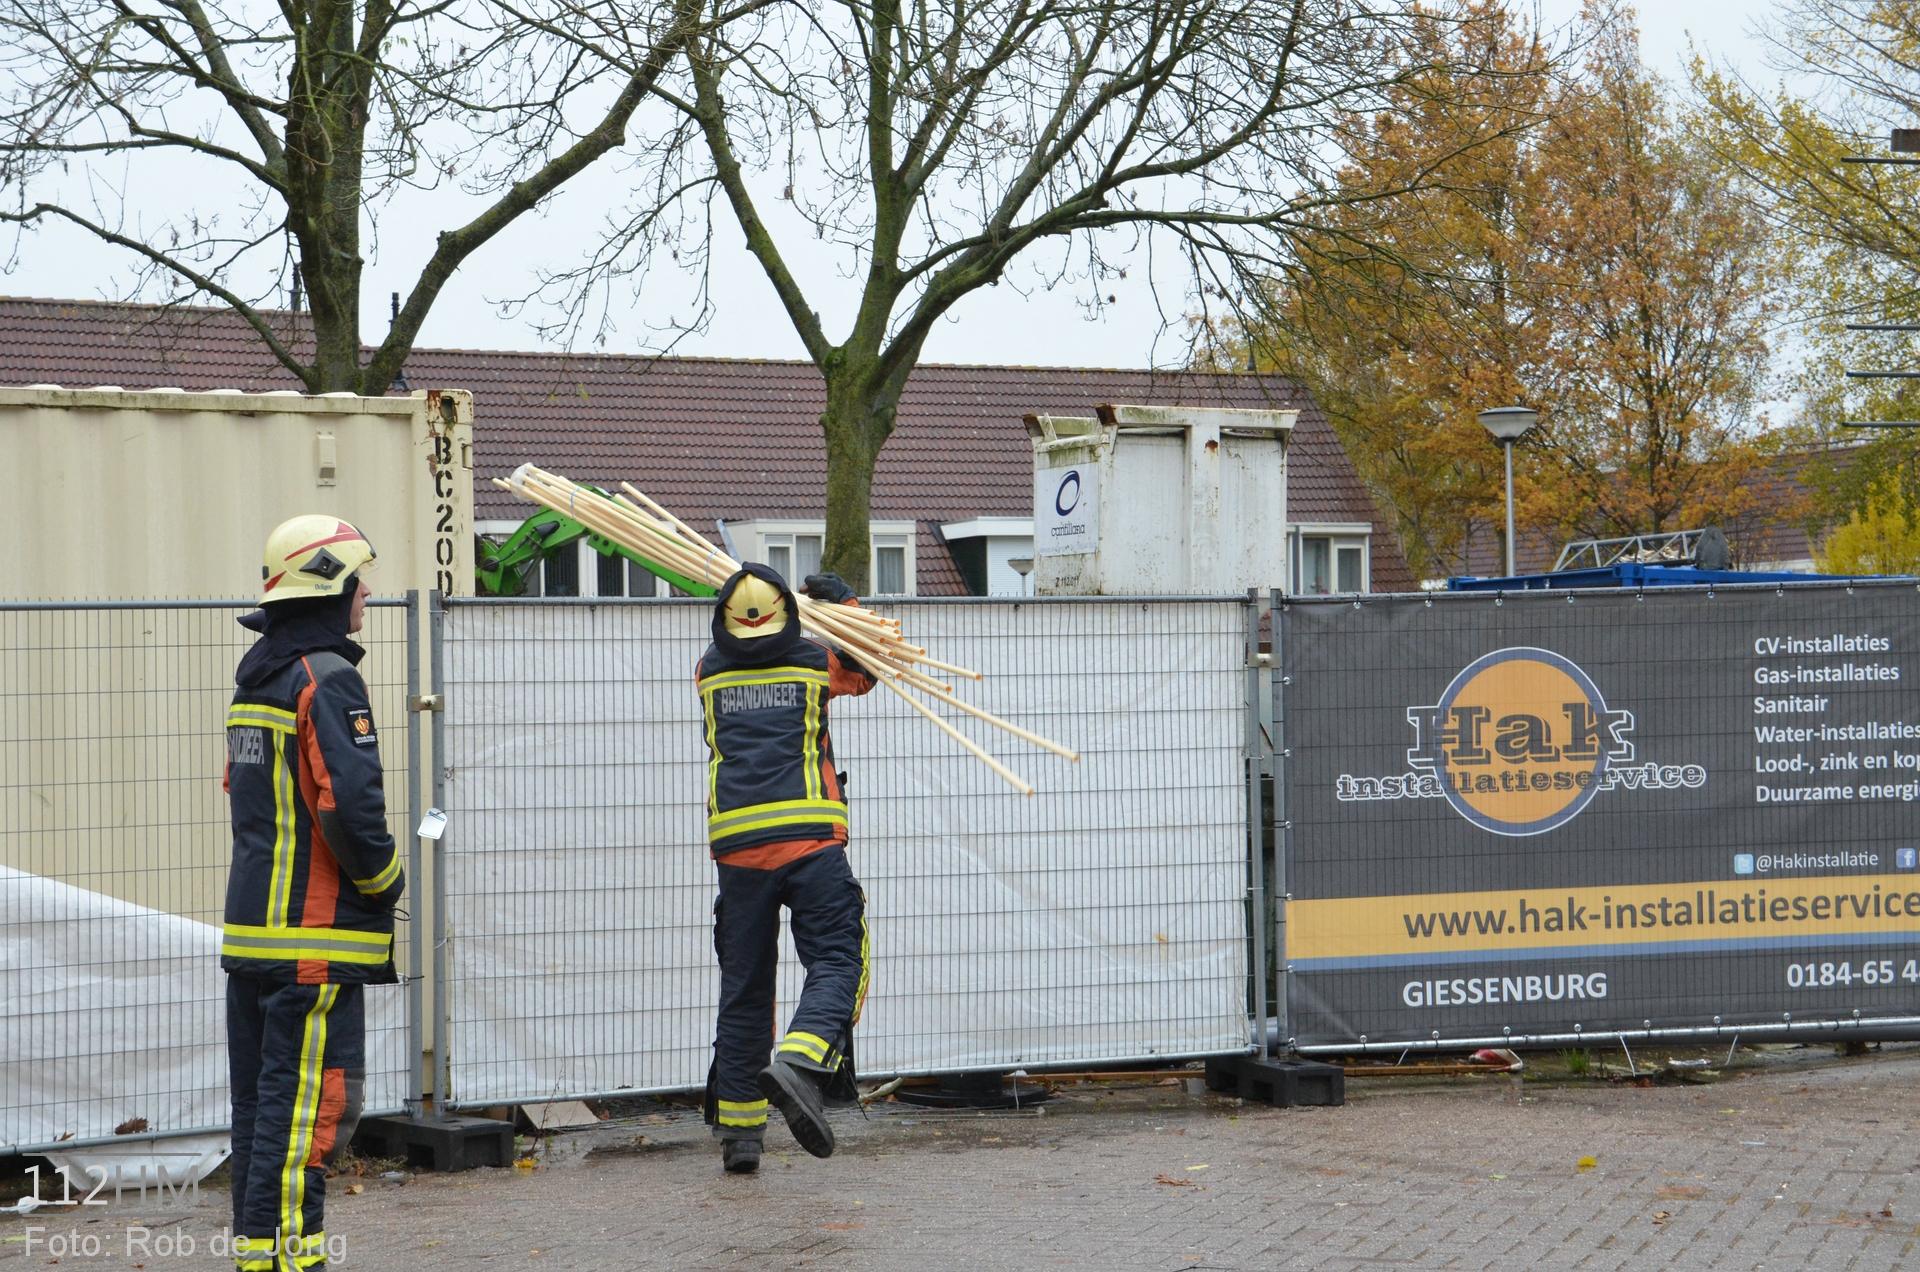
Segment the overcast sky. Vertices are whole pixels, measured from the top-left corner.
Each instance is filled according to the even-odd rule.
[[[1188,354],[1179,319],[1189,308],[1184,276],[1169,258],[1155,263],[1142,252],[1129,261],[1128,277],[1100,289],[1113,299],[1090,316],[1085,285],[1050,288],[1030,270],[963,300],[930,339],[923,360],[941,362],[1134,368],[1181,364]],[[543,348],[526,317],[502,317],[499,302],[524,289],[537,267],[563,268],[593,235],[602,209],[619,204],[621,175],[605,164],[565,190],[543,215],[524,220],[473,258],[442,294],[418,341],[423,347]],[[710,329],[681,340],[674,352],[733,357],[800,358],[804,352],[759,271],[740,247],[737,228],[721,224],[714,287],[721,308]],[[1760,78],[1768,77],[1748,28],[1772,6],[1738,0],[1655,0],[1642,11],[1643,59],[1671,81],[1679,82],[1690,35],[1701,49]],[[49,230],[31,237],[16,269],[0,278],[0,290],[13,295],[118,299],[126,293],[127,257],[74,231]],[[364,334],[376,341],[385,328],[389,292],[406,289],[431,246],[432,232],[454,221],[446,194],[413,195],[414,204],[386,211],[364,280]],[[659,346],[647,327],[689,310],[689,298],[674,278],[656,270],[642,295],[616,292],[606,351],[636,351]],[[835,261],[798,263],[831,333],[844,333],[848,312],[831,301],[851,299],[854,285],[839,277]],[[1547,27],[1561,26],[1578,16],[1580,0],[1538,0]],[[804,249],[805,237],[793,232],[787,239]]]

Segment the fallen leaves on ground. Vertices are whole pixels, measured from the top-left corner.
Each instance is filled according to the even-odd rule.
[[[1196,1182],[1190,1179],[1177,1178],[1164,1173],[1155,1175],[1155,1182],[1169,1187],[1196,1187]]]

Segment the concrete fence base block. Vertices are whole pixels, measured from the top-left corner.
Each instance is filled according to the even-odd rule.
[[[1304,1060],[1274,1060],[1252,1055],[1211,1058],[1206,1063],[1206,1082],[1210,1091],[1230,1094],[1276,1107],[1315,1106],[1339,1106],[1344,1104],[1344,1072],[1339,1066]]]
[[[391,1116],[366,1118],[360,1123],[353,1143],[357,1151],[376,1157],[404,1159],[410,1168],[451,1173],[482,1167],[509,1167],[514,1161],[514,1123],[460,1115],[447,1118]]]

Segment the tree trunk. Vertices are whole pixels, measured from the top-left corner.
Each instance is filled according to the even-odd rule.
[[[363,391],[360,381],[360,345],[358,323],[360,264],[357,258],[342,262],[330,258],[323,240],[320,252],[302,252],[302,275],[308,284],[315,346],[307,388],[312,393]]]
[[[822,371],[827,383],[827,407],[821,418],[826,443],[827,463],[826,531],[822,569],[838,574],[860,595],[870,590],[870,514],[872,482],[879,452],[893,429],[902,382],[877,377],[878,359],[853,356],[852,366],[844,356]]]
[[[296,23],[296,51],[290,78],[286,129],[287,147],[289,226],[299,247],[303,278],[309,293],[316,349],[306,384],[308,392],[385,392],[386,384],[370,388],[361,382],[359,312],[362,260],[360,248],[365,136],[372,71],[358,54],[354,4],[327,10],[331,23]]]

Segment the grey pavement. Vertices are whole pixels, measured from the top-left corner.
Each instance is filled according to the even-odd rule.
[[[685,1114],[617,1122],[550,1141],[532,1169],[485,1170],[395,1184],[367,1178],[356,1196],[335,1181],[327,1229],[354,1272],[454,1269],[742,1268],[927,1269],[1640,1269],[1920,1269],[1920,1047],[1892,1047],[1864,1058],[1819,1062],[1820,1050],[1707,1085],[1550,1085],[1499,1078],[1350,1082],[1346,1107],[1278,1110],[1202,1092],[1196,1083],[1065,1088],[1042,1109],[1002,1113],[934,1112],[897,1105],[835,1115],[841,1148],[830,1161],[812,1160],[777,1129],[758,1177],[723,1176],[716,1144]],[[85,1224],[59,1215],[0,1220],[0,1266],[52,1266],[51,1237],[74,1229],[101,1237],[99,1255],[67,1248],[59,1268],[226,1267],[220,1259],[126,1251],[124,1229],[144,1216],[120,1209]],[[204,1252],[225,1217],[216,1197],[152,1230],[195,1238]]]

